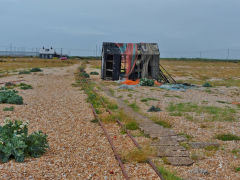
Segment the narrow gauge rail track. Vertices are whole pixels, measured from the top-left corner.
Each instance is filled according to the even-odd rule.
[[[126,180],[128,180],[130,179],[128,174],[127,173],[125,169],[122,161],[119,155],[116,150],[115,145],[114,147],[113,142],[108,133],[106,129],[101,121],[98,117],[96,112],[92,104],[91,105],[94,115],[94,117],[98,120],[99,124],[103,130],[105,135],[107,138],[110,144],[113,151],[115,157],[118,162],[124,177],[125,177]],[[147,162],[155,172],[161,180],[164,180],[163,176],[161,174],[158,170],[156,166],[152,161],[151,159],[147,159]],[[134,144],[138,149],[142,149],[142,148],[137,142],[134,138],[129,131],[129,130],[126,129],[126,132],[127,134]],[[108,113],[112,115],[112,113],[105,105],[103,101],[102,96],[101,99],[100,99],[103,106],[106,110]],[[117,119],[115,119],[118,124],[121,128],[124,128],[124,126],[120,121],[120,120],[116,118]]]

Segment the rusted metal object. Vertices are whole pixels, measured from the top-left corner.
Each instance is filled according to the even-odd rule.
[[[152,161],[153,160],[149,159],[147,161],[148,163],[153,169],[154,170],[161,180],[164,180],[163,176],[161,174],[158,170],[156,166]],[[129,130],[126,129],[126,132],[129,137],[133,142],[137,148],[141,150],[142,148],[134,138],[129,131]],[[108,113],[112,115],[112,113],[105,105],[101,97],[101,102],[102,104],[105,108]],[[121,128],[124,128],[124,125],[119,121],[120,120],[116,118],[117,123],[118,123]]]
[[[124,177],[125,177],[126,180],[129,180],[130,179],[125,169],[120,157],[117,152],[115,146],[113,144],[112,140],[108,134],[106,129],[99,118],[98,117],[92,104],[91,105],[94,115],[94,117],[98,120],[99,124],[103,130],[105,135],[107,138],[110,144],[113,151],[115,157],[118,162],[121,169]]]

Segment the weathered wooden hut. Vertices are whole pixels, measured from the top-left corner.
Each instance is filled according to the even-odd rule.
[[[101,77],[102,79],[117,80],[124,77],[130,79],[135,80],[141,78],[147,78],[158,79],[159,77],[160,70],[159,68],[160,54],[158,46],[156,43],[120,43],[104,42],[102,49],[102,58]]]

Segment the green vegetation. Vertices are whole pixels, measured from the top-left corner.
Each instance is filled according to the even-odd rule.
[[[134,121],[130,122],[127,122],[125,126],[126,126],[126,129],[131,130],[135,130],[139,129],[138,123]]]
[[[217,139],[224,141],[232,141],[237,140],[235,141],[240,140],[240,136],[235,135],[228,133],[230,134],[220,134],[216,136],[216,140]]]
[[[92,123],[98,123],[98,120],[96,119],[91,120]]]
[[[212,81],[212,85],[215,86],[222,86],[229,87],[233,86],[240,87],[240,80],[228,78],[228,79],[221,80],[217,81]]]
[[[215,151],[219,150],[219,146],[210,145],[210,146],[205,147],[204,149],[207,151]]]
[[[33,68],[29,71],[32,72],[42,72],[42,70],[40,68],[36,67]]]
[[[153,154],[153,153],[152,149],[148,148],[149,147],[145,147],[141,149],[134,148],[136,149],[134,149],[124,153],[122,153],[122,158],[123,162],[133,162],[144,163],[149,159],[147,158]]]
[[[116,95],[115,94],[115,91],[113,89],[109,88],[109,91],[112,96]]]
[[[79,75],[80,76],[85,78],[89,78],[90,77],[88,73],[84,72],[80,72]]]
[[[31,74],[31,72],[27,70],[22,70],[24,71],[19,71],[19,75],[24,74]]]
[[[143,86],[154,86],[154,80],[145,78],[141,79],[140,80],[140,85]]]
[[[236,110],[233,109],[228,107],[224,108],[212,106],[199,106],[195,104],[189,103],[181,103],[175,104],[171,103],[167,108],[168,112],[175,113],[186,113],[193,112],[199,115],[203,113],[205,113],[209,115],[206,120],[211,121],[234,121],[236,120],[235,116]]]
[[[170,115],[173,116],[181,116],[184,115],[180,112],[171,112]]]
[[[240,149],[233,149],[231,152],[235,155],[240,155]]]
[[[169,122],[169,121],[170,120],[165,117],[157,116],[159,117],[155,116],[149,116],[150,119],[155,123],[159,125],[164,127],[165,128],[172,128],[172,126]]]
[[[24,83],[20,83],[19,85],[20,89],[25,90],[29,89],[33,89],[34,88],[30,85]]]
[[[11,107],[7,107],[3,108],[3,111],[14,111],[14,107],[12,105]]]
[[[212,87],[212,86],[209,82],[205,82],[202,86],[205,87]]]
[[[132,94],[128,94],[128,97],[132,97],[133,95]]]
[[[94,72],[90,72],[90,75],[99,75],[99,73],[95,71]]]
[[[170,97],[175,98],[173,97],[177,98],[182,99],[182,97],[178,95],[174,95],[164,94],[164,97]]]
[[[186,149],[190,149],[190,145],[186,142],[180,142],[179,144],[185,148]]]
[[[5,104],[3,103],[10,104],[15,104],[19,105],[23,104],[23,98],[17,94],[18,92],[14,90],[0,90],[0,103]]]
[[[136,102],[132,103],[128,105],[135,111],[137,112],[141,109],[140,108],[136,103]]]
[[[154,98],[143,98],[145,99],[141,99],[141,102],[156,101],[158,101],[158,99]]]
[[[183,132],[177,134],[180,136],[184,136],[184,137],[188,139],[186,140],[190,140],[194,137],[193,136]]]
[[[157,167],[159,171],[165,180],[183,180],[183,179],[175,175],[175,173],[172,173],[163,167],[161,166],[159,166]]]
[[[48,145],[47,139],[47,135],[41,132],[42,131],[35,132],[28,136],[28,123],[23,122],[18,120],[14,122],[8,119],[7,118],[4,125],[0,127],[0,161],[4,163],[9,161],[9,160],[12,156],[18,162],[23,162],[26,156],[36,157],[34,158],[39,157],[44,154],[49,146]]]
[[[235,172],[240,172],[240,166],[238,167],[236,167],[234,168]]]

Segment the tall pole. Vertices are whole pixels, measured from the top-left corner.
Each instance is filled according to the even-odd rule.
[[[227,59],[229,59],[230,51],[229,47],[227,50]]]
[[[96,46],[96,58],[97,56],[97,44]]]

